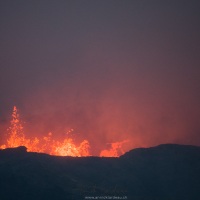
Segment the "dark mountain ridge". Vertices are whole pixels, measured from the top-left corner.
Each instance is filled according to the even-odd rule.
[[[46,199],[50,200],[53,199],[59,200],[70,199],[108,199],[159,200],[200,199],[200,147],[188,145],[165,144],[154,147],[134,149],[117,158],[87,157],[61,157],[44,154],[30,152],[26,152],[26,148],[22,147],[0,150],[0,199],[5,200]]]

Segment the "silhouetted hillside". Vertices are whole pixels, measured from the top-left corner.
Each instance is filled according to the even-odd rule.
[[[82,158],[66,157],[59,157],[36,153],[27,153],[25,147],[10,149],[0,150],[0,200],[42,200],[49,199],[47,200],[88,199],[118,199],[116,197],[133,200],[181,200],[200,199],[200,147],[192,146],[169,144],[148,148],[142,148],[131,150],[119,158],[81,157]]]

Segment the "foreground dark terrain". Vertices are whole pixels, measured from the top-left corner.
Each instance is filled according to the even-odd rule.
[[[84,199],[109,199],[152,200],[191,200],[200,199],[200,147],[169,144],[144,149],[142,148],[132,150],[119,158],[109,158],[91,157],[79,158],[50,156],[45,154],[33,153],[27,153],[25,147],[21,147],[13,149],[0,150],[0,199],[3,200],[60,200],[75,199],[79,200]]]

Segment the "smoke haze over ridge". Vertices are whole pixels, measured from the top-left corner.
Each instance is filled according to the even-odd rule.
[[[65,131],[71,128],[75,129],[74,136],[78,141],[86,137],[93,147],[93,152],[97,153],[101,149],[106,147],[109,143],[129,139],[129,143],[125,144],[125,150],[141,146],[150,146],[168,142],[200,145],[200,77],[200,54],[199,25],[200,21],[199,6],[196,1],[175,1],[171,3],[158,1],[71,1],[48,1],[34,2],[20,1],[16,2],[8,1],[0,1],[0,24],[1,28],[0,39],[1,48],[0,52],[0,99],[1,127],[2,133],[8,123],[14,104],[20,109],[28,134],[32,135],[45,134],[51,130],[58,138],[65,136]]]

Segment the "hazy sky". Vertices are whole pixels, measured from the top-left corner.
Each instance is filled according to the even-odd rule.
[[[45,134],[50,130],[60,138],[68,128],[75,128],[77,140],[88,139],[95,153],[102,148],[106,147],[107,143],[129,139],[126,150],[141,146],[150,146],[162,143],[179,143],[200,145],[200,7],[198,1],[170,0],[145,1],[141,0],[84,0],[79,1],[73,0],[46,0],[22,1],[0,0],[0,119],[2,128],[8,122],[14,105],[19,108],[28,131],[30,135]]]

